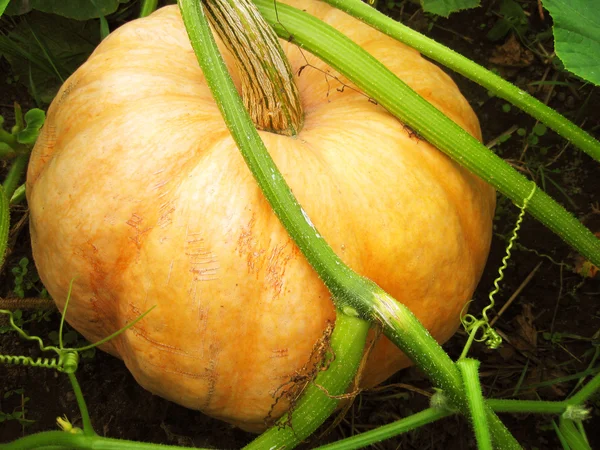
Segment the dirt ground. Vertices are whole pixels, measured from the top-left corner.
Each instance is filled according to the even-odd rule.
[[[576,273],[577,255],[558,238],[532,218],[526,216],[499,294],[495,313],[516,293],[516,297],[495,324],[506,340],[501,348],[493,352],[478,344],[471,354],[480,359],[484,394],[488,397],[557,400],[563,399],[576,387],[582,371],[600,368],[596,359],[600,354],[600,277],[586,278]],[[494,43],[485,37],[498,21],[498,2],[484,1],[481,8],[452,15],[450,19],[433,19],[409,2],[399,2],[388,11],[397,18],[485,66],[490,67],[597,136],[600,125],[600,91],[560,70],[550,61],[554,46],[548,32],[552,23],[548,16],[541,18],[535,1],[520,1],[530,22],[519,38],[510,32]],[[119,360],[100,352],[83,359],[77,374],[97,432],[105,436],[150,442],[213,448],[240,448],[254,436],[152,395],[139,387]],[[600,165],[550,132],[535,126],[535,121],[468,80],[452,74],[480,118],[485,143],[497,142],[493,149],[530,177],[594,231],[600,231]],[[80,417],[67,377],[52,370],[0,365],[0,444],[23,435],[55,428],[56,417],[66,415],[76,423]],[[312,448],[385,424],[426,408],[432,389],[427,379],[416,369],[403,370],[376,389],[362,393],[339,424],[327,423],[301,447]],[[379,449],[461,449],[476,448],[467,420],[453,417],[375,446]],[[475,314],[485,305],[519,209],[500,196],[492,251],[471,310]],[[500,416],[526,449],[551,449],[560,447],[549,416],[504,414]],[[25,206],[12,210],[11,252],[1,274],[0,297],[15,297],[15,278],[13,270],[25,256],[31,260]],[[25,91],[2,76],[0,80],[1,114],[12,124],[11,102],[32,103]],[[37,355],[34,344],[20,341],[14,333],[0,332],[0,354]],[[58,313],[38,314],[25,327],[30,333],[45,337],[58,328]],[[586,424],[592,448],[600,448],[600,436],[593,432],[600,426],[600,395],[591,400],[592,418]],[[459,333],[445,347],[455,359],[465,343],[465,333]],[[39,296],[40,285],[25,286],[26,296]],[[20,420],[2,420],[2,413],[20,415]],[[10,73],[7,64],[0,61],[0,73]]]

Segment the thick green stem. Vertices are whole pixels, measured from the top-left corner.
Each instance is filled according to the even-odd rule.
[[[335,409],[339,401],[339,397],[345,393],[363,357],[363,350],[370,324],[363,320],[356,317],[348,316],[338,310],[334,331],[331,337],[331,347],[335,350],[334,357],[326,370],[319,373],[315,380],[308,385],[300,400],[292,412],[290,418],[286,415],[281,418],[275,426],[260,436],[244,448],[258,450],[274,448],[292,448],[315,431],[318,426],[328,418]]]
[[[462,75],[483,86],[496,95],[507,100],[549,127],[600,162],[600,143],[590,135],[551,108],[509,82],[467,58],[427,37],[388,17],[359,0],[322,0],[357,18],[388,35],[418,50],[425,55]]]
[[[394,437],[453,414],[450,410],[430,408],[394,422],[340,441],[334,443],[319,447],[319,450],[346,450],[364,448],[375,443]],[[567,402],[514,400],[492,399],[487,399],[486,404],[496,412],[515,413],[519,413],[528,414],[532,413],[539,414],[562,414],[568,406]]]
[[[491,438],[485,412],[485,405],[480,383],[478,370],[480,362],[469,358],[465,358],[458,361],[457,365],[461,373],[470,411],[470,417],[476,437],[478,450],[492,450],[492,445]]]
[[[156,10],[157,6],[158,0],[143,0],[142,3],[139,16],[140,18],[145,17],[149,15]]]
[[[497,412],[531,414],[529,413],[542,414],[562,414],[566,409],[568,405],[567,401],[561,402],[545,401],[523,400],[501,399],[488,399],[486,402],[490,408]]]
[[[357,274],[344,264],[318,232],[291,192],[262,142],[237,92],[210,31],[202,6],[193,0],[180,0],[180,6],[184,22],[204,74],[228,127],[241,152],[264,194],[290,235],[329,289],[338,308],[345,311],[355,310],[364,319],[380,322],[384,325],[384,333],[430,375],[437,386],[449,391],[449,395],[463,412],[467,412],[467,405],[458,370],[447,355],[407,308],[400,305],[372,282]],[[492,433],[499,448],[521,448],[489,408],[486,412]]]
[[[588,382],[583,388],[565,402],[569,404],[574,405],[582,404],[588,400],[591,396],[600,390],[600,373],[595,375],[593,379]]]
[[[9,200],[19,185],[22,176],[27,166],[29,158],[29,153],[25,154],[21,154],[15,158],[3,183],[4,193]]]
[[[574,450],[591,450],[591,448],[585,437],[581,434],[576,425],[574,421],[566,419],[561,418],[559,421],[559,429],[562,435],[567,442],[570,448]]]
[[[376,318],[383,326],[384,334],[408,355],[412,361],[430,377],[434,385],[441,389],[448,398],[453,406],[465,415],[469,415],[469,409],[467,397],[462,385],[461,375],[456,365],[423,327],[414,315],[405,307],[379,288],[375,287],[376,291],[372,303]],[[493,412],[491,408],[486,405],[485,410],[486,419],[496,448],[509,449],[516,449],[521,448],[514,438]]]
[[[87,436],[81,433],[76,434],[62,431],[48,431],[27,436],[7,444],[0,444],[0,450],[29,450],[33,449],[40,450],[75,449],[82,450],[158,450],[182,450],[182,446],[161,445],[101,437],[96,435],[92,436]]]
[[[4,263],[5,258],[8,245],[8,240],[10,225],[10,213],[9,200],[4,191],[4,187],[0,185],[0,270]]]
[[[96,433],[93,428],[85,401],[80,386],[74,373],[67,373],[67,374],[72,385],[75,396],[82,416],[83,430],[84,435],[89,436],[96,436]]]
[[[280,3],[275,9],[272,0],[254,0],[263,15],[274,28],[279,36],[285,39],[292,39],[295,43],[311,52],[347,77],[368,95],[434,145],[471,171],[488,182],[520,206],[532,190],[532,183],[421,97],[377,60],[337,30],[304,12]],[[529,202],[527,211],[571,245],[594,264],[600,265],[600,240],[560,205],[538,188]]]
[[[15,135],[12,134],[0,127],[0,142],[2,142],[12,147],[18,145]]]
[[[208,83],[212,90],[226,122],[244,157],[278,216],[294,238],[299,237],[296,242],[312,264],[318,267],[317,272],[332,281],[327,286],[334,285],[336,289],[331,289],[335,300],[339,295],[346,299],[348,286],[344,288],[342,282],[348,278],[353,285],[359,285],[362,278],[345,266],[319,234],[296,201],[289,188],[265,148],[237,92],[220,54],[207,22],[202,5],[194,0],[181,0],[179,4],[186,27],[195,51]],[[341,308],[348,315],[357,314],[352,308],[345,308],[348,302],[340,301]],[[317,427],[325,418],[312,416],[310,427]],[[351,363],[343,366],[350,376],[354,376]],[[356,348],[362,353],[363,345]],[[283,434],[290,434],[283,428]]]
[[[323,446],[317,448],[320,450],[347,450],[363,448],[412,430],[446,417],[453,413],[445,410],[430,408],[390,424],[379,427],[373,430],[362,433],[358,435]]]

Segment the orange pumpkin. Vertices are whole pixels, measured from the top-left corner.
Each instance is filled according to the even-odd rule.
[[[227,130],[196,61],[177,7],[171,6],[120,27],[99,45],[88,61],[68,79],[53,102],[30,163],[27,184],[33,252],[41,279],[61,308],[71,280],[75,279],[67,320],[90,341],[96,341],[121,328],[155,304],[157,308],[136,325],[101,348],[122,359],[139,383],[155,394],[250,430],[260,431],[272,405],[274,392],[308,361],[311,349],[335,314],[330,294],[284,230],[260,191]],[[408,306],[439,341],[446,341],[458,327],[460,313],[476,286],[488,254],[495,197],[493,189],[410,132],[397,119],[354,89],[338,89],[338,82],[309,66],[297,73],[307,62],[350,83],[318,59],[287,42],[282,42],[294,72],[305,113],[304,127],[296,138],[259,132],[276,163],[317,229],[351,268],[375,281],[395,298]],[[477,118],[450,78],[418,53],[325,4],[311,0],[286,1],[309,12],[345,33],[471,134],[481,137]],[[376,385],[410,362],[384,337],[374,346],[362,378],[365,386]],[[282,415],[288,405],[279,401],[273,415]],[[231,60],[225,57],[236,84],[240,83]]]

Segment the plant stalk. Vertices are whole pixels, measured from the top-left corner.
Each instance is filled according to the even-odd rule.
[[[19,154],[14,160],[3,183],[4,194],[8,199],[12,198],[13,194],[19,185],[22,176],[27,166],[29,159],[29,152],[24,154]]]
[[[467,405],[457,368],[443,350],[407,308],[399,304],[374,283],[357,274],[344,264],[318,232],[291,192],[262,142],[235,88],[209,28],[202,6],[192,0],[181,0],[179,4],[188,34],[208,84],[226,123],[242,154],[265,196],[288,232],[330,291],[337,308],[351,314],[352,309],[360,318],[381,323],[384,327],[384,333],[430,375],[436,385],[449,391],[449,395],[465,413]],[[521,448],[489,408],[487,408],[488,420],[498,447],[507,448]]]
[[[562,414],[566,409],[569,404],[565,401],[551,401],[529,400],[497,399],[487,399],[486,402],[490,408],[496,412],[513,413],[519,413],[528,414],[532,413],[539,414]]]
[[[139,16],[141,18],[145,17],[149,15],[156,10],[157,6],[158,0],[142,0],[142,3]]]
[[[585,385],[575,394],[570,398],[565,402],[571,405],[576,405],[585,403],[590,397],[600,390],[600,373],[598,373]]]
[[[386,16],[360,0],[322,0],[327,3],[355,17],[376,29],[399,41],[416,49],[423,54],[486,88],[490,91],[513,104],[554,130],[558,134],[571,142],[596,160],[600,162],[600,142],[560,114],[521,89],[467,58],[439,43]]]
[[[10,226],[10,211],[9,200],[2,185],[0,185],[0,269],[2,268],[5,260],[6,254],[8,247],[8,241]]]
[[[298,134],[303,124],[303,112],[299,94],[290,65],[274,31],[267,23],[250,0],[203,0],[207,16],[211,24],[233,57],[241,78],[243,102],[255,125],[258,129],[284,135],[293,136]]]
[[[0,450],[56,450],[60,449],[95,450],[156,450],[158,447],[161,450],[180,450],[185,447],[168,445],[160,445],[149,443],[123,440],[103,437],[95,435],[93,436],[87,436],[81,433],[73,433],[62,431],[49,431],[29,435],[9,443],[4,444],[0,444]]]
[[[477,446],[479,450],[492,450],[492,445],[491,438],[485,414],[485,405],[480,383],[478,370],[480,362],[474,359],[468,358],[463,358],[456,363],[461,373],[462,379],[469,405],[470,417],[477,441]]]
[[[83,434],[86,436],[97,436],[96,432],[94,431],[88,411],[87,406],[85,402],[81,388],[76,377],[74,373],[68,372],[67,374],[72,385],[75,396],[82,416],[83,430]]]
[[[336,317],[336,323],[331,339],[331,348],[335,349],[334,358],[330,363],[325,371],[320,371],[315,380],[310,382],[295,408],[289,413],[281,418],[275,425],[245,447],[246,450],[258,450],[274,448],[292,448],[313,433],[319,425],[331,415],[351,382],[363,357],[363,350],[370,324],[363,320],[356,317],[349,316],[338,310]]]
[[[320,58],[349,79],[368,95],[438,148],[462,165],[492,185],[518,205],[522,205],[532,190],[532,183],[415,92],[377,60],[337,30],[304,12],[284,4],[277,4],[276,10],[272,0],[253,0],[258,8],[280,37],[294,42]],[[527,211],[539,220],[596,265],[600,265],[600,240],[560,205],[538,188],[529,202]]]
[[[453,414],[449,411],[433,408],[429,408],[425,410],[394,422],[390,424],[381,426],[374,429],[324,446],[318,447],[318,450],[349,450],[363,448],[412,430],[441,419]]]

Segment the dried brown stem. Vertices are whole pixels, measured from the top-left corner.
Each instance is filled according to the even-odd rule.
[[[298,90],[294,82],[291,67],[274,31],[266,22],[250,0],[202,0],[208,17],[212,26],[234,58],[242,81],[242,95],[245,106],[258,129],[291,136],[297,135],[303,124],[303,113]]]

